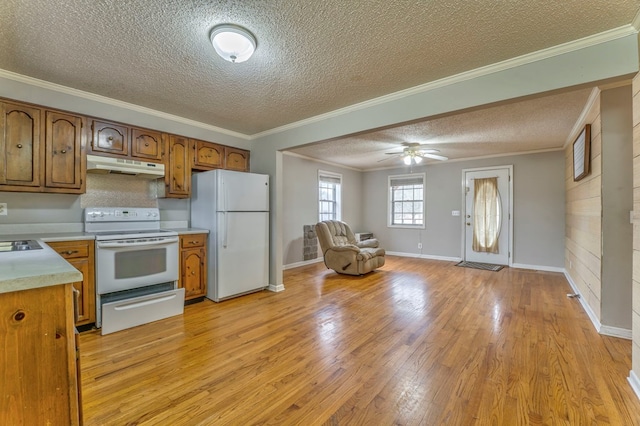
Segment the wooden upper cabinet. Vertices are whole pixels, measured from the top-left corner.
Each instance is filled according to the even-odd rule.
[[[1,113],[0,124],[0,184],[5,185],[25,187],[39,187],[41,183],[41,160],[42,156],[41,129],[41,109],[16,103],[0,102]]]
[[[184,137],[174,135],[170,135],[167,142],[167,164],[165,168],[165,196],[171,198],[188,198],[190,195],[191,171],[191,165],[189,159],[189,139]]]
[[[95,153],[104,153],[119,156],[128,156],[129,138],[129,128],[123,125],[97,120],[93,120],[92,125],[92,132],[91,151]]]
[[[225,169],[238,171],[245,172],[249,172],[250,168],[250,152],[246,150],[239,149],[230,147],[225,147]]]
[[[214,143],[197,140],[191,140],[191,147],[193,151],[193,155],[192,157],[193,161],[192,168],[200,170],[209,170],[223,168],[224,166],[224,151],[225,147]]]
[[[50,188],[74,189],[84,193],[83,175],[86,170],[86,164],[83,168],[85,160],[82,149],[83,143],[83,117],[51,111],[45,111],[45,187]]]
[[[163,136],[161,132],[151,130],[135,128],[131,128],[131,156],[135,158],[144,159],[156,162],[162,161],[163,153]]]

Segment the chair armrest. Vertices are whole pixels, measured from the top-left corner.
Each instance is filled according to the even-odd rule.
[[[352,252],[358,253],[360,252],[360,248],[354,245],[349,244],[345,244],[345,245],[338,246],[334,246],[328,249],[327,251],[343,252],[347,252],[351,251]]]
[[[379,243],[377,239],[373,238],[374,239],[369,239],[359,242],[356,243],[357,247],[362,248],[375,248],[379,247]]]

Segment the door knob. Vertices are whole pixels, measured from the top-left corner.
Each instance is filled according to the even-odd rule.
[[[471,226],[471,223],[469,222],[466,223],[467,226]]]

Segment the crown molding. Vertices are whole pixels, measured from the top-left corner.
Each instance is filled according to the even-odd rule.
[[[116,107],[141,113],[163,119],[223,134],[245,140],[250,140],[253,138],[247,135],[182,117],[122,101],[100,95],[46,81],[23,75],[6,70],[0,68],[0,78],[3,78],[36,87],[57,92]]]
[[[251,135],[252,140],[286,131],[353,112],[382,104],[439,88],[528,64],[600,44],[639,33],[634,25],[626,25],[617,28],[534,52],[447,77],[417,86],[369,100],[323,114]]]
[[[589,97],[580,115],[576,121],[569,135],[562,148],[564,150],[571,144],[573,143],[578,135],[583,129],[586,122],[587,117],[590,111],[598,99],[601,92],[600,88],[594,87],[591,92]]]

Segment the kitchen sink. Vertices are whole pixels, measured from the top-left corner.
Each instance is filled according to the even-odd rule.
[[[12,241],[0,241],[0,252],[25,251],[31,250],[42,249],[42,246],[35,240],[16,240]]]

